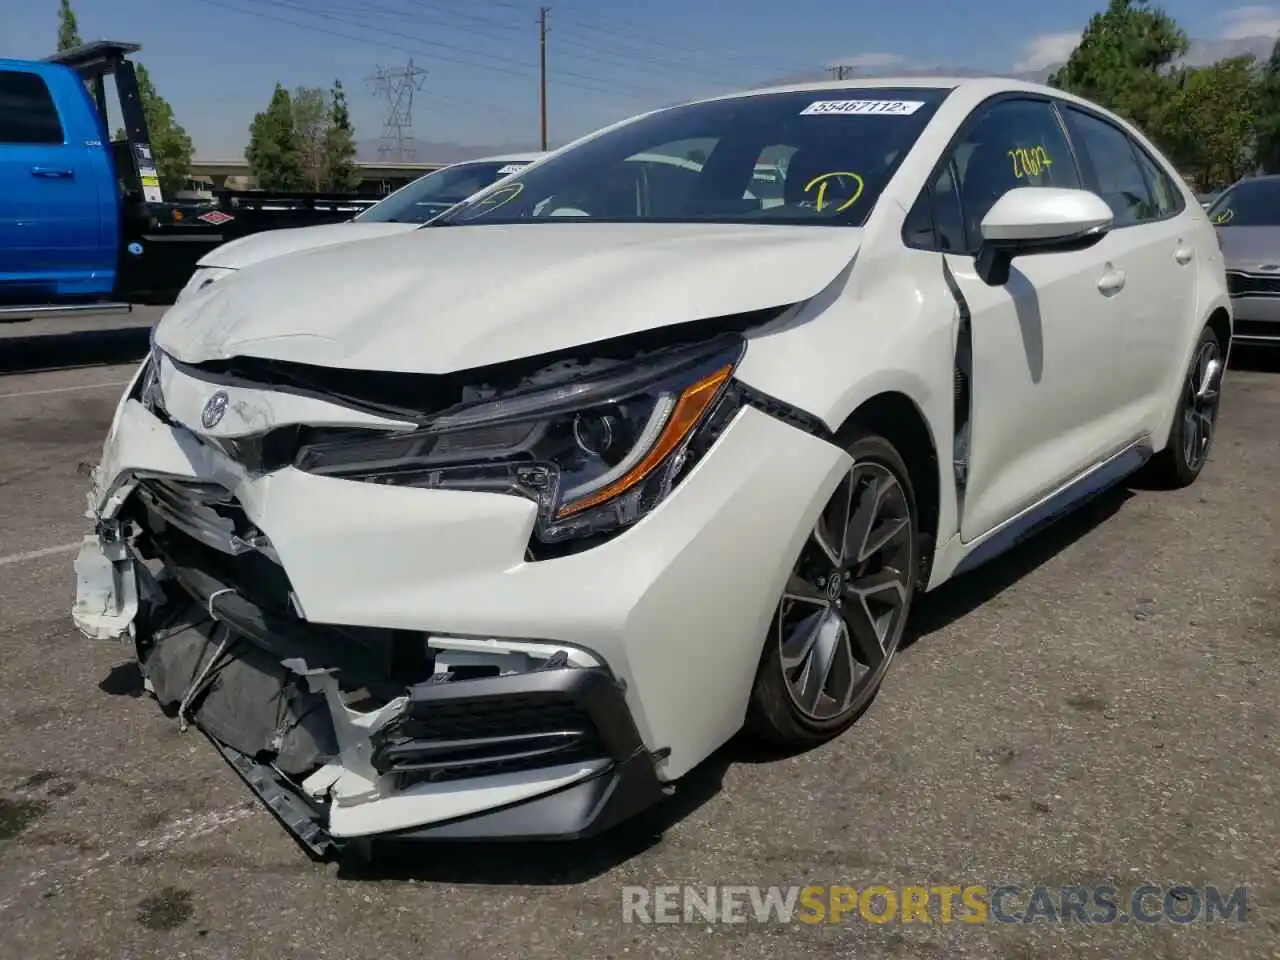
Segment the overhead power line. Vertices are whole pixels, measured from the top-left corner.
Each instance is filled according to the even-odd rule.
[[[359,42],[397,49],[408,49],[395,44],[410,41],[419,49],[407,50],[412,53],[429,52],[433,59],[527,79],[538,76],[538,64],[421,36],[369,23],[367,12],[363,15],[348,4],[344,15],[321,11],[304,0],[257,0],[253,8],[233,7],[222,0],[198,0],[209,5],[235,10],[246,15],[281,20],[279,16],[268,15],[263,9],[282,9],[306,18],[314,18],[391,37],[394,42],[386,42],[366,37],[356,38]],[[548,78],[548,83],[649,102],[666,95],[661,92],[635,84],[624,83],[570,71],[562,70]],[[283,20],[300,29],[317,30],[313,23]]]
[[[443,40],[438,32],[429,38],[404,32],[396,23],[434,22],[449,29],[494,40],[493,34],[477,27],[478,23],[510,35],[497,38],[507,41],[523,32],[517,22],[459,13],[423,0],[398,0],[413,6],[415,10],[388,5],[396,0],[258,0],[251,8],[223,0],[197,0],[215,8],[361,44],[427,56],[431,59],[537,82],[540,135],[545,148],[547,141],[547,87],[557,86],[641,101],[650,107],[708,93],[706,80],[699,88],[674,96],[668,91],[571,70],[548,68],[545,19],[549,8],[538,8],[539,57],[536,63],[488,50],[470,48]],[[571,31],[566,43],[557,45],[557,56],[606,63],[631,66],[641,62],[659,66],[652,74],[668,82],[673,69],[711,79],[728,74],[680,62],[679,45],[660,40],[637,39],[625,32],[564,22],[557,17],[557,30]],[[509,107],[431,91],[431,102],[472,106],[513,117],[519,114]],[[397,151],[409,148],[394,132],[396,124],[389,121],[383,130],[383,150]],[[436,10],[469,22],[460,24],[419,16],[417,8]],[[528,5],[491,0],[489,5],[529,14]],[[612,40],[598,40],[607,33],[621,36],[630,48]],[[652,42],[662,52],[654,52],[639,45]],[[726,81],[723,86],[741,86],[741,80]],[[606,56],[593,56],[582,49],[599,51]],[[743,54],[758,66],[759,59]]]
[[[801,68],[793,64],[788,67],[760,63],[760,58],[752,56],[742,70],[752,70],[754,74],[745,80],[740,72],[708,64],[704,51],[675,52],[663,40],[645,41],[628,38],[621,43],[606,36],[603,41],[591,27],[557,17],[557,31],[566,33],[568,41],[557,49],[558,57],[605,65],[613,70],[647,64],[658,68],[664,76],[674,71],[706,79],[719,80],[734,87],[759,81],[761,70],[798,72]],[[363,0],[349,0],[343,5],[387,19],[441,27],[451,31],[492,39],[516,33],[522,38],[527,35],[523,24],[511,18],[498,19],[453,11],[438,4],[417,0],[398,0],[411,8]],[[423,16],[423,10],[439,13],[444,16]]]
[[[709,45],[691,37],[681,41],[679,30],[668,26],[660,32],[647,25],[621,19],[614,15],[603,15],[583,4],[567,0],[561,0],[558,16],[559,29],[582,31],[601,37],[614,37],[633,45],[645,46],[662,51],[664,59],[676,55],[700,59],[705,64]],[[738,60],[747,68],[784,73],[791,72],[813,72],[816,68],[814,63],[772,61],[768,56],[756,51],[726,46],[717,39],[714,44],[715,57],[721,61]],[[525,6],[512,0],[486,0],[486,6],[517,10],[527,10]],[[407,0],[416,4],[424,0]]]

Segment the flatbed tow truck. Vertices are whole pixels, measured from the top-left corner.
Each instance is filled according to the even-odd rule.
[[[169,202],[163,196],[131,55],[142,48],[136,43],[100,39],[38,61],[0,59],[0,322],[74,313],[125,313],[136,303],[169,303],[186,282],[201,256],[232,239],[255,231],[345,221],[378,198],[331,194],[220,193],[214,202]],[[108,130],[108,78],[113,78],[125,137],[112,142]]]

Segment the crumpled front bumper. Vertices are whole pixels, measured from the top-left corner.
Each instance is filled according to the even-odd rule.
[[[188,720],[207,734],[227,762],[297,840],[317,857],[327,855],[345,840],[370,836],[421,839],[558,839],[588,836],[615,825],[654,803],[667,792],[626,706],[622,683],[590,651],[506,648],[509,657],[525,661],[526,672],[444,682],[433,676],[372,708],[354,709],[333,668],[312,668],[305,657],[324,657],[329,637],[260,609],[233,588],[168,559],[158,579],[115,524],[105,523],[99,536],[87,537],[78,558],[77,625],[95,639],[108,633],[103,612],[126,616],[148,688],[186,728]],[[275,701],[274,730],[257,729],[244,715]],[[482,659],[500,645],[474,644]]]
[[[217,387],[172,372],[163,384],[166,420],[157,417],[129,391],[118,408],[88,500],[97,529],[77,557],[76,624],[90,638],[130,637],[147,680],[162,703],[206,732],[253,790],[313,851],[335,840],[392,835],[436,838],[585,836],[647,806],[740,729],[765,632],[792,560],[848,461],[842,450],[753,408],[744,409],[670,498],[627,533],[579,554],[535,563],[524,558],[534,519],[534,505],[513,496],[394,487],[313,476],[291,468],[255,475],[233,460],[200,428],[200,410]],[[226,387],[231,396],[224,429],[256,430],[269,422],[342,423],[351,410],[287,395]],[[378,656],[425,643],[454,676],[425,675],[357,699],[379,684]],[[328,718],[331,739],[312,751],[320,763],[283,765],[279,749],[318,712]],[[253,713],[234,701],[234,671],[262,702],[296,704],[294,714],[255,719],[253,732],[232,719]],[[470,678],[468,662],[500,665],[501,675]],[[236,666],[206,667],[215,654]]]

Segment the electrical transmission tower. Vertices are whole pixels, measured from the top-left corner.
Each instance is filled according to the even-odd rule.
[[[414,93],[422,89],[423,81],[427,71],[416,66],[411,58],[406,67],[389,69],[380,66],[367,79],[375,96],[385,101],[386,110],[378,153],[379,160],[410,161],[416,159],[415,139],[412,133],[412,110]]]

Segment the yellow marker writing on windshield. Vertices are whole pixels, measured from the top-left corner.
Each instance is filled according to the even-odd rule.
[[[847,199],[832,212],[837,213],[845,211],[859,199],[864,189],[864,182],[862,177],[856,173],[845,171],[834,171],[814,177],[804,188],[806,194],[817,187],[817,194],[815,204],[817,210],[822,211],[825,205],[827,188],[829,183],[832,179],[849,178],[855,181],[857,186],[852,196]]]
[[[1232,219],[1234,215],[1234,210],[1228,209],[1220,212],[1213,217],[1212,221],[1214,225],[1224,225]]]
[[[521,195],[524,189],[524,183],[514,183],[499,188],[490,194],[478,201],[472,209],[463,212],[462,220],[472,220],[491,212],[509,203]]]

